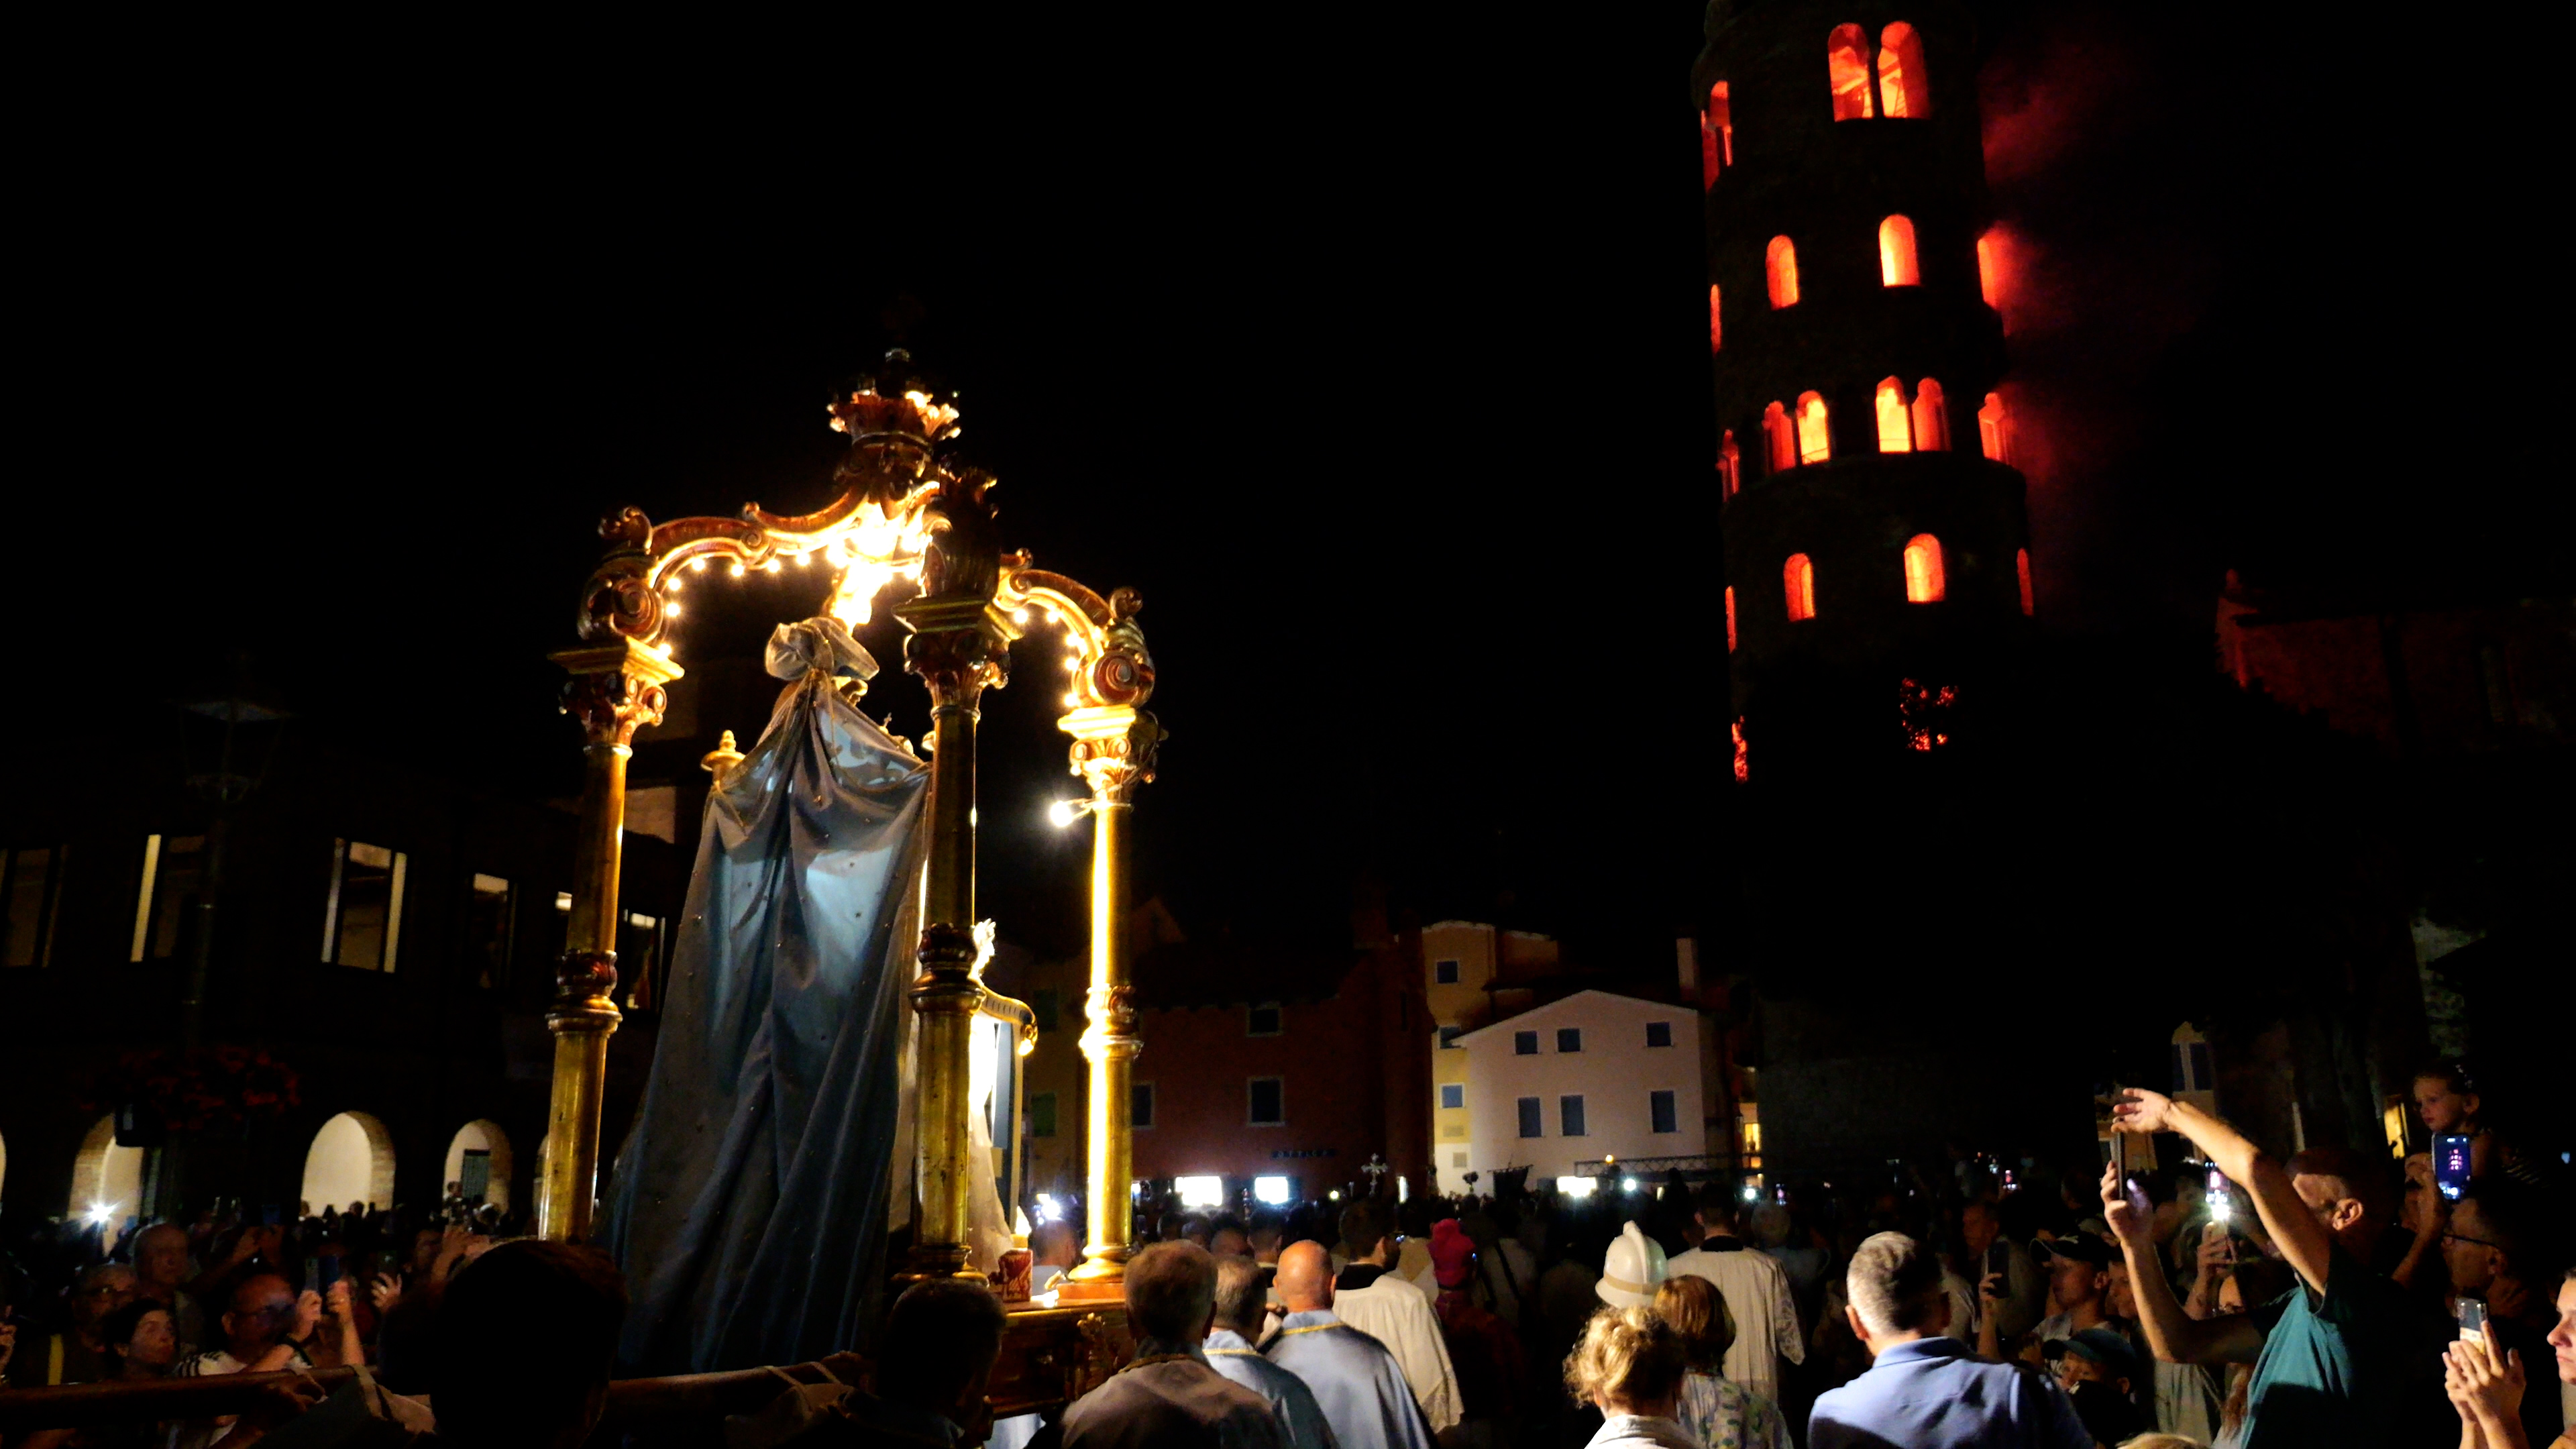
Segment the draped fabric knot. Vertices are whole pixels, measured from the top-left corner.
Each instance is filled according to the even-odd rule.
[[[775,627],[765,652],[765,670],[775,678],[793,682],[816,670],[831,676],[871,680],[880,671],[877,662],[840,621],[827,616]]]

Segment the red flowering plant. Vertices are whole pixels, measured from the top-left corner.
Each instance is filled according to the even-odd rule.
[[[215,1046],[182,1053],[164,1050],[127,1053],[95,1083],[87,1111],[116,1111],[131,1103],[142,1122],[185,1133],[244,1125],[256,1119],[275,1119],[301,1103],[300,1077],[293,1068],[266,1050],[235,1046]]]

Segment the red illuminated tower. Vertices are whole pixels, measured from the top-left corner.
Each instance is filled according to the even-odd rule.
[[[1693,80],[1704,123],[1710,325],[1720,456],[1730,677],[1739,777],[1787,779],[1852,768],[1871,755],[1939,752],[1972,739],[2027,631],[2031,603],[2024,489],[2000,392],[2006,354],[1984,239],[1991,222],[1980,138],[1971,19],[1962,5],[1870,0],[1715,0]]]

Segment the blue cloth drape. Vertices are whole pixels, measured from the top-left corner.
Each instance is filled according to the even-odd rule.
[[[694,1372],[806,1360],[857,1344],[864,1310],[881,1288],[903,1042],[902,968],[911,954],[896,925],[906,923],[924,843],[928,769],[836,694],[818,671],[785,691],[759,743],[710,797],[685,912],[676,935],[656,1055],[636,1123],[614,1169],[604,1243],[624,1267],[633,1301],[620,1356],[628,1373]]]

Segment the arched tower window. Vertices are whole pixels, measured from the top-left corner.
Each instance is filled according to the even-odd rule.
[[[1868,44],[1865,32],[1857,24],[1846,24],[1834,29],[1829,38],[1829,70],[1835,121],[1873,117],[1874,109],[1867,56]]]
[[[1889,118],[1924,118],[1930,114],[1930,101],[1920,36],[1909,23],[1899,22],[1886,26],[1881,35],[1877,69],[1884,114]]]
[[[1796,255],[1793,243],[1786,235],[1774,236],[1768,245],[1765,256],[1766,275],[1770,304],[1776,310],[1796,305],[1800,298]]]
[[[2008,419],[2004,403],[1999,393],[1989,393],[1977,416],[1983,453],[1989,459],[2007,464],[2011,463]]]
[[[1718,81],[1712,87],[1702,115],[1704,189],[1712,186],[1724,168],[1733,164],[1731,141],[1731,106],[1728,82]]]
[[[1914,227],[1909,218],[1902,215],[1891,215],[1883,220],[1878,233],[1883,285],[1889,287],[1920,285]]]
[[[1937,379],[1921,379],[1911,410],[1914,447],[1920,451],[1948,451],[1950,446],[1946,414],[1946,400]]]
[[[1878,385],[1875,395],[1875,414],[1879,451],[1883,453],[1901,453],[1913,450],[1909,405],[1900,380],[1889,376]]]
[[[2001,313],[2001,243],[1997,233],[1990,231],[1978,237],[1976,249],[1981,295],[1987,306]]]
[[[1812,391],[1801,395],[1797,403],[1796,428],[1799,462],[1806,464],[1824,463],[1831,457],[1827,407],[1820,394]]]
[[[1734,591],[1730,585],[1723,590],[1723,599],[1727,649],[1731,653],[1737,649],[1737,632]]]
[[[1783,565],[1783,581],[1788,618],[1793,621],[1811,620],[1815,615],[1813,566],[1807,554],[1792,554]]]
[[[1771,473],[1783,472],[1797,465],[1798,457],[1794,428],[1783,406],[1776,401],[1766,407],[1763,418],[1766,440],[1767,465]]]
[[[1709,331],[1712,355],[1722,348],[1721,288],[1713,283],[1708,291]]]
[[[2021,607],[2026,616],[2034,615],[2034,594],[2029,549],[2023,548],[2016,552],[2016,569]]]
[[[1717,465],[1722,487],[1722,501],[1732,498],[1740,490],[1741,470],[1740,452],[1733,432],[1730,428],[1724,432]]]
[[[1906,545],[1903,552],[1903,563],[1907,600],[1913,603],[1939,602],[1945,597],[1946,587],[1942,549],[1935,535],[1925,533],[1914,536]]]

